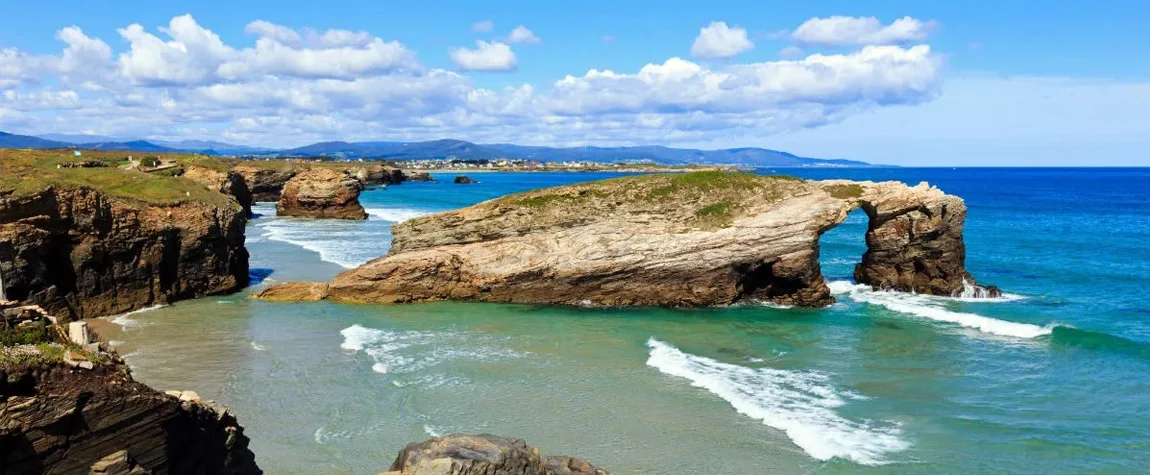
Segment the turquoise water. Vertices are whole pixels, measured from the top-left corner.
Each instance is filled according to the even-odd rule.
[[[870,170],[779,170],[813,178],[896,179],[913,184],[924,180],[967,199],[968,268],[982,281],[1002,286],[1009,298],[980,302],[868,291],[849,283],[850,272],[865,248],[866,215],[856,214],[823,236],[821,262],[839,303],[819,310],[741,306],[717,309],[599,309],[444,302],[397,306],[268,303],[247,300],[241,295],[200,299],[116,319],[126,324],[120,347],[140,379],[161,389],[192,389],[233,408],[247,428],[260,463],[270,473],[379,473],[405,443],[448,432],[489,432],[521,437],[551,453],[577,454],[618,473],[672,474],[839,473],[1143,473],[1150,464],[1150,247],[1150,170],[1001,169],[878,169]],[[299,279],[320,280],[386,252],[392,220],[460,207],[515,191],[608,176],[604,174],[491,174],[474,174],[481,184],[413,183],[365,192],[362,200],[372,219],[355,223],[276,219],[273,208],[263,204],[248,231],[253,273],[267,283]]]

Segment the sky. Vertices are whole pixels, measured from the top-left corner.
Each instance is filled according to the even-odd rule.
[[[698,148],[766,147],[814,157],[856,159],[907,166],[1150,165],[1150,5],[1144,1],[1045,2],[795,1],[367,2],[244,1],[150,2],[125,1],[41,2],[10,0],[0,14],[0,131],[27,134],[76,134],[169,140],[195,139],[280,148],[322,141],[408,141],[455,138],[479,142],[561,146],[649,144]]]

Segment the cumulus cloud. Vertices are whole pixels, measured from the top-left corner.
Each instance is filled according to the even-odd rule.
[[[694,41],[690,52],[692,56],[700,58],[730,58],[752,49],[754,46],[745,29],[740,27],[731,28],[724,22],[716,21],[701,29],[699,34]]]
[[[516,56],[508,44],[495,41],[489,42],[480,40],[476,42],[477,48],[471,49],[461,47],[449,49],[449,55],[453,62],[463,70],[474,71],[514,71],[518,62]]]
[[[520,25],[512,30],[507,39],[508,43],[516,44],[517,43],[536,44],[541,43],[542,40],[529,29],[522,25]]]
[[[493,31],[494,25],[491,20],[484,20],[473,23],[471,28],[473,32],[480,33],[489,33]]]
[[[63,46],[57,55],[38,55],[11,48],[0,50],[0,130],[78,132],[117,136],[213,139],[268,146],[287,146],[322,140],[415,140],[452,137],[481,141],[563,144],[695,143],[733,137],[758,136],[828,124],[883,105],[914,103],[933,99],[941,73],[939,63],[929,46],[871,45],[836,54],[792,55],[787,60],[709,65],[678,57],[620,70],[593,70],[542,83],[493,88],[478,87],[466,73],[424,67],[404,44],[360,31],[294,28],[256,19],[243,29],[256,40],[252,46],[235,46],[185,14],[153,32],[134,24],[118,30],[126,44],[118,50],[72,26],[56,33]],[[474,48],[450,48],[449,55],[461,71],[508,71],[516,69],[516,57],[507,41],[478,41]],[[738,28],[712,25],[706,57],[728,57],[744,45],[717,47],[713,40],[740,36]]]
[[[907,16],[884,26],[876,17],[860,17],[832,16],[825,18],[812,18],[800,25],[790,36],[795,40],[804,44],[824,46],[873,45],[906,44],[925,41],[935,26],[934,22],[926,22]]]

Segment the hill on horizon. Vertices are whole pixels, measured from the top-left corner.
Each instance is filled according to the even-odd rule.
[[[665,165],[704,164],[709,165],[735,165],[753,167],[859,167],[883,166],[855,160],[801,157],[790,153],[762,148],[748,147],[714,150],[688,149],[649,145],[640,146],[600,147],[593,146],[569,147],[530,146],[502,143],[494,144],[479,144],[457,139],[444,139],[415,142],[374,141],[364,142],[329,141],[293,148],[280,150],[231,144],[217,141],[188,140],[178,141],[146,140],[73,142],[0,132],[0,148],[24,148],[43,149],[75,147],[83,149],[146,152],[189,152],[219,155],[282,157],[322,156],[350,159],[356,158],[398,160],[440,159],[483,160],[502,159],[536,160],[546,162],[585,161],[605,163],[642,161]],[[58,138],[106,138],[97,136],[50,134]]]

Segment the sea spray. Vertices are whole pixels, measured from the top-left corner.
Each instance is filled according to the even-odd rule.
[[[406,331],[374,329],[355,324],[340,331],[344,341],[340,345],[343,350],[366,353],[373,359],[372,371],[382,374],[407,374],[421,372],[445,363],[460,361],[493,361],[523,357],[524,353],[501,347],[489,338],[461,333]],[[425,377],[403,382],[428,387],[433,387],[452,383],[455,379],[439,376],[424,375]]]
[[[425,210],[406,208],[373,208],[364,208],[369,216],[396,223],[423,216],[433,213]]]
[[[137,327],[142,325],[142,323],[132,318],[132,316],[166,307],[163,305],[154,305],[152,306],[143,308],[105,318],[125,329]]]
[[[869,421],[852,421],[838,414],[834,409],[862,396],[852,396],[831,386],[829,374],[812,371],[789,371],[770,368],[750,368],[686,353],[664,342],[651,338],[646,342],[650,350],[647,364],[665,374],[687,379],[696,387],[703,388],[728,402],[738,412],[784,432],[798,446],[811,456],[822,461],[836,457],[867,465],[885,464],[889,454],[907,449],[911,445],[901,438],[901,429],[895,424],[881,424]]]
[[[943,307],[946,298],[933,296],[891,291],[877,291],[866,285],[856,284],[846,281],[830,281],[828,286],[833,294],[847,296],[853,300],[864,303],[881,306],[890,310],[936,321],[955,324],[990,334],[1015,338],[1030,339],[1050,335],[1054,325],[1045,326],[1007,321],[970,313],[952,311]],[[994,299],[979,299],[990,301]]]

